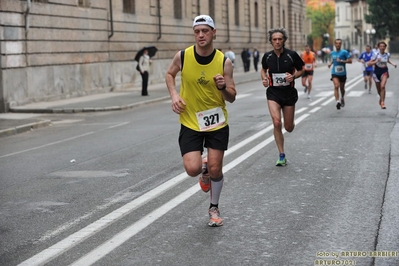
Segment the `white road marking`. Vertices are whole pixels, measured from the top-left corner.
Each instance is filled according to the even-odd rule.
[[[334,95],[333,88],[331,90],[327,91],[322,91],[316,94],[315,97],[327,97],[332,96]]]
[[[97,132],[89,132],[84,134],[75,136],[73,137],[57,141],[43,145],[31,148],[8,154],[7,154],[0,156],[0,159],[23,153],[28,152],[39,149],[47,147],[69,141],[74,140],[78,138],[84,137],[93,134]],[[123,126],[130,123],[131,122],[124,122],[122,123],[108,127],[108,129],[111,129],[117,127]],[[108,123],[111,124],[115,124],[113,123]]]
[[[58,144],[72,140],[90,135],[96,132],[89,132],[87,133],[69,138],[54,142],[39,146],[12,153],[0,156],[0,159],[3,158],[27,152],[39,149],[50,146]]]
[[[70,265],[71,266],[87,266],[92,265],[128,240],[160,218],[165,214],[180,204],[200,190],[200,187],[196,184],[168,202],[128,227],[81,258]],[[223,172],[227,172],[235,167],[262,149],[270,143],[274,141],[274,136],[270,136],[270,137],[243,154],[225,166],[223,168]],[[309,115],[305,114],[295,120],[295,124],[298,124],[305,119]]]
[[[295,111],[295,114],[298,114],[305,111],[307,108],[308,107],[303,107]]]
[[[122,123],[108,127],[108,129],[110,129],[122,126],[129,124],[131,122],[126,122]]]
[[[186,173],[182,173],[127,204],[121,207],[82,229],[23,262],[18,266],[27,265],[33,266],[45,264],[83,241],[131,212],[149,201],[157,197],[169,189],[182,181],[188,177]],[[121,232],[72,264],[73,266],[82,265],[86,266],[91,265],[119,246],[171,210],[200,190],[197,184],[144,217]],[[263,148],[274,140],[274,136],[271,136],[264,141],[254,147],[223,167],[223,171],[226,172],[233,168]],[[272,129],[272,124],[270,126],[231,148],[226,153],[226,155],[230,154],[241,146],[261,136]],[[294,121],[296,125],[308,117],[310,114],[305,114]],[[363,80],[360,80],[346,90],[348,90]],[[330,99],[321,105],[325,105],[334,99]],[[283,134],[287,132],[283,129]]]
[[[253,94],[237,94],[236,99],[239,99],[247,97]]]
[[[313,108],[313,109],[308,112],[310,113],[314,113],[321,109],[321,107],[317,107]]]
[[[351,91],[344,96],[346,97],[358,97],[362,96],[365,92],[366,91]]]
[[[320,98],[316,100],[311,102],[310,104],[309,102],[309,106],[313,106],[324,100],[325,100],[326,97],[322,97],[324,98]]]

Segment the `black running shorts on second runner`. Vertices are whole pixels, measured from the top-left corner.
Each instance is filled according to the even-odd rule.
[[[181,129],[179,135],[179,140],[178,138],[181,154],[182,156],[188,152],[197,151],[201,151],[201,155],[203,152],[203,147],[211,148],[218,150],[227,150],[228,146],[229,136],[229,127],[228,125],[218,130],[212,131],[199,132],[186,127],[183,125],[181,125]]]
[[[331,80],[332,82],[333,78],[338,78],[340,83],[345,83],[347,78],[347,76],[345,75],[340,76],[338,75],[332,74]]]
[[[269,87],[266,91],[267,100],[271,100],[277,102],[281,107],[288,106],[294,106],[298,99],[298,93],[296,89],[294,88],[285,88]]]
[[[313,76],[314,72],[313,70],[309,71],[303,71],[302,77]]]

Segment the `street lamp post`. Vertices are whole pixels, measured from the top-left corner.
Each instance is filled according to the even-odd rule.
[[[367,36],[368,34],[369,41],[372,47],[374,47],[375,43],[375,37],[374,37],[376,33],[376,31],[373,27],[372,29],[367,29],[366,32]]]

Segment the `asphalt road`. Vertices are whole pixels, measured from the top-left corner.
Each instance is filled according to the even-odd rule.
[[[230,125],[230,144],[224,162],[225,181],[219,208],[226,224],[220,228],[207,227],[209,196],[201,191],[196,178],[187,177],[182,166],[177,140],[179,130],[178,117],[171,110],[169,100],[123,111],[111,112],[43,115],[53,121],[51,126],[31,132],[0,138],[1,187],[0,192],[0,265],[288,265],[322,265],[332,260],[343,265],[398,265],[399,242],[397,224],[398,154],[397,127],[399,70],[391,69],[385,111],[379,107],[376,89],[369,95],[363,87],[360,64],[353,64],[349,69],[347,86],[346,107],[336,111],[329,71],[325,66],[316,70],[311,101],[306,99],[301,85],[297,82],[300,97],[296,109],[296,127],[293,133],[285,133],[288,166],[275,167],[278,154],[274,141],[272,126],[265,99],[265,90],[258,81],[237,85],[238,97],[235,103],[228,105]]]

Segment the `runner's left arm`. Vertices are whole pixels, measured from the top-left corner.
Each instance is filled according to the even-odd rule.
[[[223,76],[217,74],[214,78],[216,85],[218,89],[222,93],[225,100],[231,103],[235,101],[236,97],[236,91],[235,84],[233,76],[233,67],[232,62],[230,59],[226,59],[224,63],[224,71]]]

